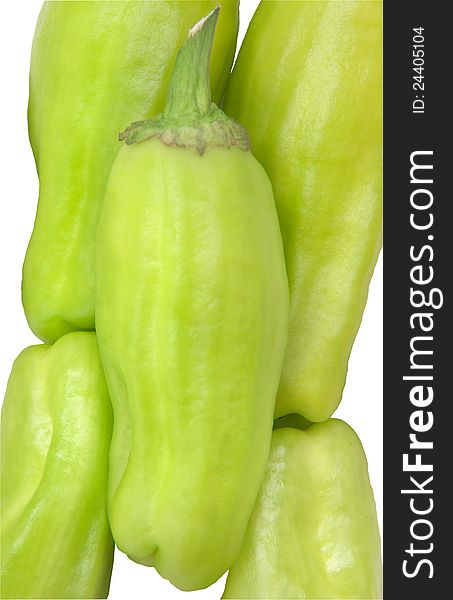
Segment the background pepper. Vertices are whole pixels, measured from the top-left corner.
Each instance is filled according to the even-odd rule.
[[[219,578],[237,557],[264,471],[270,443],[274,405],[287,336],[288,294],[282,243],[270,183],[263,169],[250,153],[246,133],[210,101],[208,72],[209,55],[218,9],[191,29],[188,40],[178,57],[165,112],[149,122],[134,123],[122,136],[129,143],[121,149],[112,168],[98,230],[97,259],[96,328],[115,415],[109,478],[109,517],[116,544],[135,561],[152,566],[181,590],[204,588]]]
[[[251,519],[239,558],[230,570],[223,598],[248,599],[322,599],[343,600],[380,598],[382,594],[380,544],[374,499],[369,480],[366,459],[360,441],[352,428],[340,420],[332,419],[324,423],[313,425],[304,431],[288,428],[280,428],[274,431],[266,475]]]
[[[226,91],[224,109],[248,129],[253,151],[266,170],[272,182],[284,245],[291,300],[289,340],[276,406],[276,417],[296,411],[311,421],[322,421],[331,415],[340,401],[346,375],[349,354],[363,314],[369,283],[381,244],[381,187],[382,3],[373,1],[277,2],[263,0],[251,22]]]
[[[166,91],[176,52],[191,25],[216,4],[216,0],[184,2],[146,1],[45,2],[39,17],[33,44],[30,73],[29,132],[40,181],[39,203],[34,228],[23,267],[23,303],[29,324],[34,333],[45,341],[53,341],[69,331],[94,329],[94,259],[96,226],[109,172],[119,146],[116,134],[134,119],[144,118],[163,109]],[[214,98],[221,98],[234,55],[238,24],[238,0],[222,0],[223,9],[213,55],[212,76]]]
[[[76,332],[64,336],[52,346],[40,345],[27,348],[17,358],[12,369],[2,410],[1,445],[1,526],[1,598],[107,598],[113,558],[113,543],[107,519],[106,498],[109,447],[112,423],[112,413],[94,333]]]

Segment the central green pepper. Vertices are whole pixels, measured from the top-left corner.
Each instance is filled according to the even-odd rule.
[[[46,2],[41,10],[33,43],[30,72],[29,133],[40,181],[38,210],[23,269],[23,304],[30,327],[37,336],[47,342],[54,341],[69,331],[94,329],[94,289],[95,233],[109,172],[118,149],[117,133],[133,120],[147,118],[163,109],[166,91],[176,55],[176,49],[181,45],[190,26],[217,4],[216,0],[156,1],[99,0],[93,1]],[[238,23],[238,0],[222,0],[222,10],[211,69],[214,98],[220,101],[234,55]]]
[[[221,576],[237,557],[264,471],[270,442],[274,404],[287,337],[288,291],[281,237],[270,183],[263,169],[250,152],[246,132],[211,102],[209,87],[209,55],[218,9],[191,29],[188,40],[178,56],[165,112],[151,121],[135,123],[121,136],[128,142],[118,153],[110,177],[98,229],[97,256],[96,329],[115,416],[110,460],[109,517],[116,544],[135,561],[154,567],[180,589],[191,590],[208,586]]]

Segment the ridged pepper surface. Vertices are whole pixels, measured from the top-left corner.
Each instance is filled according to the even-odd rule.
[[[362,317],[371,277],[381,244],[381,189],[382,3],[378,1],[269,1],[263,0],[252,19],[226,92],[224,110],[247,128],[250,135],[252,151],[265,168],[272,182],[284,244],[291,302],[289,340],[276,406],[276,417],[296,411],[312,421],[322,421],[330,416],[340,401],[346,375],[349,354]]]
[[[52,346],[40,345],[27,348],[16,359],[9,380],[2,412],[1,445],[1,526],[1,598],[107,598],[113,558],[113,542],[107,519],[106,502],[108,455],[112,424],[112,412],[94,332],[74,332],[63,337]]]
[[[270,444],[274,404],[286,342],[289,298],[281,237],[270,183],[263,169],[250,152],[244,129],[229,119],[209,98],[208,56],[218,9],[191,29],[187,42],[178,57],[164,113],[152,120],[133,124],[121,135],[128,143],[121,149],[112,168],[98,230],[97,257],[96,324],[101,354],[115,414],[109,477],[109,516],[115,543],[135,561],[156,567],[160,574],[185,591],[207,586],[219,578],[237,557],[264,471]]]
[[[119,147],[117,136],[132,120],[143,119],[163,109],[166,91],[178,48],[184,39],[190,26],[217,4],[216,0],[198,1],[106,1],[46,2],[39,16],[32,51],[30,75],[29,132],[39,177],[39,200],[35,223],[23,269],[23,302],[29,325],[36,335],[45,341],[53,341],[69,331],[94,329],[94,260],[96,227],[110,169]],[[218,34],[214,48],[212,67],[213,95],[221,99],[235,50],[238,21],[238,0],[223,0]]]
[[[253,513],[239,558],[230,570],[223,598],[245,599],[368,600],[382,597],[380,541],[373,494],[368,475],[367,462],[360,441],[354,431],[342,421],[333,419],[301,431],[290,428],[279,428],[274,431],[266,475]]]

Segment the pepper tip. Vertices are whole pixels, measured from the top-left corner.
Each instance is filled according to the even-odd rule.
[[[188,36],[190,38],[195,37],[205,26],[206,22],[212,19],[215,23],[217,20],[220,9],[220,4],[216,4],[218,5],[209,13],[205,16],[201,18],[198,22],[189,29]]]

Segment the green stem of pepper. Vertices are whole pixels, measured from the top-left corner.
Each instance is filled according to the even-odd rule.
[[[186,42],[178,53],[167,97],[167,102],[164,112],[149,120],[132,123],[125,131],[119,134],[119,140],[125,140],[128,145],[138,143],[153,138],[157,138],[166,145],[186,148],[194,150],[201,155],[211,147],[231,147],[236,146],[244,150],[249,150],[249,140],[244,128],[224,113],[211,99],[209,66],[212,47],[220,6],[217,7],[190,29]]]
[[[210,76],[209,72],[211,51],[220,8],[218,6],[189,30],[188,39],[177,55],[175,66],[171,80],[164,113],[164,117],[178,119],[185,116],[201,116],[206,114],[211,106]]]

